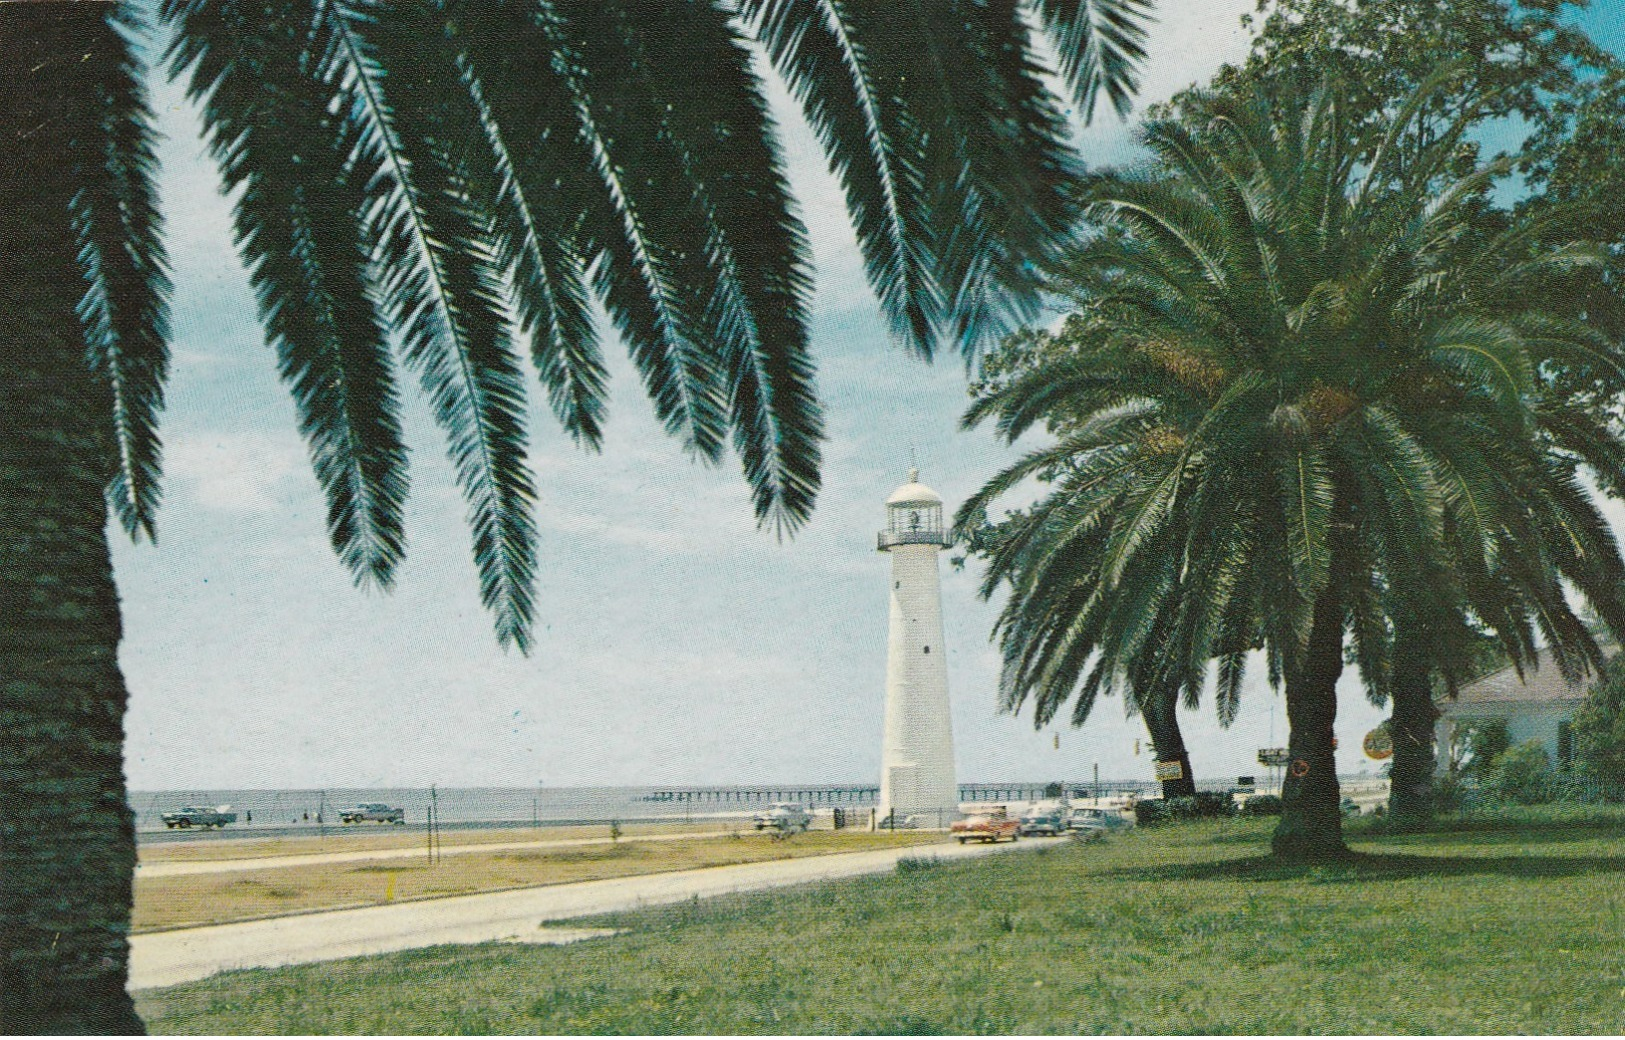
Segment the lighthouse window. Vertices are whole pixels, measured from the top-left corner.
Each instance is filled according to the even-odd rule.
[[[924,651],[925,655],[930,653],[930,648],[928,645],[924,647]]]
[[[894,584],[894,589],[900,589],[900,581],[896,581]]]

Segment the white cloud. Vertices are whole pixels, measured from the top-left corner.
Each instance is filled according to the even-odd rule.
[[[230,512],[258,512],[276,507],[307,466],[304,450],[295,435],[263,432],[235,431],[191,435],[171,438],[165,449],[165,470],[170,486],[208,509]]]

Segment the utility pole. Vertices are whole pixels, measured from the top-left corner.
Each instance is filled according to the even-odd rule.
[[[431,799],[428,811],[426,834],[428,862],[432,865],[438,863],[440,857],[439,824],[437,792],[437,786],[431,784]]]
[[[1099,766],[1097,761],[1093,767],[1094,802],[1098,806],[1100,799],[1100,789]]]

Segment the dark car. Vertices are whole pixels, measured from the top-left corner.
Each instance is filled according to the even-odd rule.
[[[1024,836],[1033,836],[1037,835],[1058,836],[1068,828],[1068,811],[1065,807],[1055,806],[1036,809],[1022,816],[1020,822],[1020,834]]]
[[[1071,812],[1068,822],[1068,829],[1085,834],[1103,834],[1133,827],[1132,821],[1122,814],[1113,810],[1098,808],[1078,808]]]

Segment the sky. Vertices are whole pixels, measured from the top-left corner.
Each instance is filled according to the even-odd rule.
[[[163,424],[166,478],[156,546],[111,533],[126,630],[120,657],[131,693],[125,755],[133,790],[387,786],[565,786],[879,782],[889,561],[874,548],[887,494],[905,479],[911,458],[952,510],[1017,453],[985,431],[956,430],[967,401],[965,367],[951,356],[927,366],[891,343],[862,270],[840,195],[811,134],[780,87],[770,87],[817,265],[812,338],[827,421],[823,490],[811,522],[790,541],[756,527],[738,464],[696,465],[659,427],[613,331],[603,331],[612,372],[611,413],[601,454],[578,450],[542,410],[533,410],[531,460],[538,486],[539,570],[535,648],[528,657],[499,648],[478,596],[463,502],[414,377],[402,377],[412,477],[407,559],[390,594],[357,590],[327,543],[323,505],[231,238],[228,204],[181,89],[155,76],[152,88],[163,140],[160,188],[174,273],[172,374]],[[1104,699],[1084,726],[1034,729],[1030,715],[997,711],[998,653],[989,635],[1000,604],[978,599],[979,565],[953,570],[943,554],[942,590],[958,776],[962,782],[1102,778],[1151,779],[1153,757],[1141,723]],[[1246,54],[1240,19],[1253,0],[1191,0],[1172,5],[1152,34],[1141,105],[1162,99]],[[1221,730],[1209,702],[1181,717],[1198,778],[1257,774],[1256,750],[1286,743],[1285,705],[1253,668],[1236,722]],[[1340,772],[1375,768],[1359,751],[1362,735],[1384,717],[1347,675],[1339,697]],[[1105,165],[1132,156],[1130,127],[1107,117],[1082,133],[1086,160]]]

